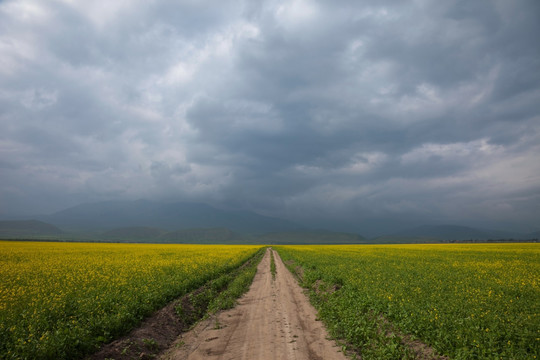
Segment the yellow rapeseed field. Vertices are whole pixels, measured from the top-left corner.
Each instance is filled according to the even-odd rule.
[[[63,243],[10,242],[0,242],[0,351],[0,358],[8,359],[29,358],[35,359],[72,358],[95,350],[98,345],[128,330],[151,312],[171,300],[200,286],[210,279],[229,271],[243,263],[258,250],[261,246],[179,245]]]

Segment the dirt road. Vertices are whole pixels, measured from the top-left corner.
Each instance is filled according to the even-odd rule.
[[[222,312],[213,318],[200,323],[192,330],[182,335],[162,357],[162,359],[187,359],[191,360],[204,359],[242,359],[257,360],[284,359],[288,360],[295,359],[301,360],[306,359],[342,360],[346,359],[334,342],[326,339],[328,335],[321,322],[316,321],[316,312],[291,274],[286,268],[277,253],[273,250],[277,273],[274,281],[270,269],[270,248],[259,265],[258,270],[250,289],[239,301],[239,305],[233,309]]]

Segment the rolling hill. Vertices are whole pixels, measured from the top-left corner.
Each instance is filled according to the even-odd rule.
[[[275,231],[288,231],[302,229],[302,226],[286,220],[261,215],[247,211],[235,211],[218,209],[205,204],[188,202],[166,203],[155,202],[143,200],[135,201],[113,201],[83,204],[63,210],[52,215],[42,216],[41,220],[46,221],[69,231],[107,230],[117,228],[123,228],[143,226],[164,229],[170,231],[189,228],[214,228],[219,227],[228,228],[234,231],[246,233],[263,233]]]
[[[238,233],[226,228],[196,228],[192,229],[184,229],[166,233],[161,236],[157,239],[159,242],[170,243],[215,244],[229,244],[254,243],[256,239],[246,235]]]
[[[139,226],[134,227],[127,227],[117,228],[107,231],[102,234],[102,237],[107,240],[115,240],[120,241],[124,240],[135,241],[142,241],[153,240],[158,238],[162,235],[166,233],[166,231],[161,229],[149,227]]]
[[[263,235],[258,238],[259,242],[265,244],[342,244],[358,244],[367,243],[366,239],[360,235],[356,234],[319,230],[317,231],[304,231],[284,232],[270,233]]]
[[[373,242],[382,243],[394,243],[429,242],[454,241],[477,240],[477,241],[511,239],[523,239],[527,237],[522,234],[519,234],[501,231],[479,229],[470,227],[454,225],[427,225],[405,230],[384,236],[377,237]]]
[[[63,234],[62,230],[55,226],[38,220],[15,220],[11,221],[0,221],[0,238],[22,238],[30,236],[53,236]]]

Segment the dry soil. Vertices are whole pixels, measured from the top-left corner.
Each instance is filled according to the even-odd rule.
[[[239,359],[260,360],[284,359],[288,360],[297,359],[345,360],[346,358],[334,341],[327,339],[328,335],[321,322],[316,320],[316,312],[307,299],[302,289],[284,265],[277,252],[269,249],[259,265],[258,270],[250,289],[238,302],[239,304],[233,309],[222,312],[209,319],[203,321],[190,331],[181,335],[169,350],[162,355],[161,359],[187,359],[191,360],[204,359]],[[276,265],[276,276],[274,280],[270,270],[270,252],[273,252]]]

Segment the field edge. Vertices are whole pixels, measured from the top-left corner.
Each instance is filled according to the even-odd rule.
[[[139,359],[154,359],[160,354],[169,348],[182,332],[187,331],[199,321],[218,311],[234,306],[236,299],[248,290],[256,271],[257,266],[263,257],[266,248],[262,247],[244,263],[228,272],[208,281],[201,287],[172,301],[162,308],[156,311],[138,326],[125,335],[101,346],[99,350],[84,359],[89,360],[113,359],[117,360],[138,358]]]

